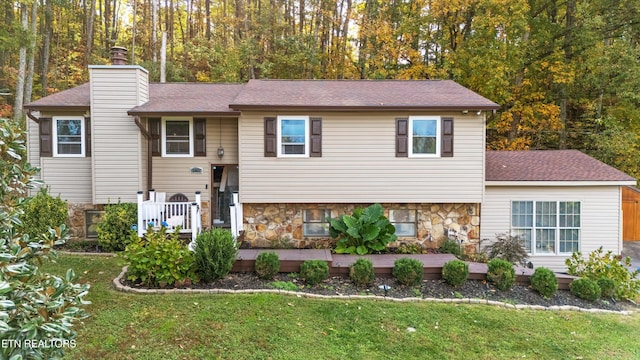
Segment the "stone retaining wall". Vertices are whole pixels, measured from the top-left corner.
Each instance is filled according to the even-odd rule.
[[[330,210],[332,218],[346,213],[351,214],[356,206],[365,207],[369,204],[243,204],[244,228],[244,233],[241,239],[251,247],[282,248],[286,247],[301,248],[326,248],[331,246],[333,240],[328,237],[303,237],[303,216],[304,210]],[[389,216],[389,210],[414,210],[416,221],[416,237],[399,237],[397,242],[389,246],[398,246],[402,244],[414,244],[424,248],[437,248],[447,237],[447,233],[455,233],[459,235],[467,252],[473,252],[479,240],[480,204],[382,204],[385,211],[385,216]]]

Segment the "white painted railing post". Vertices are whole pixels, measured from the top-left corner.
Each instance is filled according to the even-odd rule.
[[[230,226],[233,237],[236,238],[238,237],[237,224],[236,204],[231,204],[229,205],[230,213]]]
[[[195,244],[198,233],[197,219],[198,215],[198,204],[194,201],[191,205],[191,222],[192,242]]]
[[[149,192],[149,199],[151,202],[155,202],[156,198],[155,189],[150,189]]]
[[[137,194],[137,228],[138,236],[141,237],[143,236],[144,232],[143,209],[144,194],[143,191],[138,191]]]

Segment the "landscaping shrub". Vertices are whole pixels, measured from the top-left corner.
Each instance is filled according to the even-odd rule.
[[[371,260],[364,258],[359,258],[350,266],[350,278],[355,285],[362,287],[367,287],[373,284],[374,278],[375,277],[373,264]]]
[[[180,242],[177,231],[168,235],[164,226],[155,232],[150,226],[143,238],[139,238],[136,231],[130,231],[130,240],[122,255],[129,263],[127,278],[132,281],[139,281],[146,286],[153,287],[158,287],[187,285],[197,281],[196,269],[193,252]]]
[[[328,265],[326,261],[318,260],[306,260],[301,264],[300,269],[300,277],[305,280],[306,283],[310,285],[315,285],[329,277],[329,269]]]
[[[48,233],[49,229],[68,223],[68,211],[66,202],[59,197],[50,196],[46,187],[41,187],[36,195],[26,200],[22,207],[24,212],[20,217],[21,223],[15,227],[21,233],[28,234],[31,240],[35,241],[38,237]]]
[[[488,262],[488,266],[487,279],[492,283],[499,289],[504,291],[510,289],[514,285],[516,276],[515,275],[515,271],[512,263],[506,260],[500,259],[493,259]]]
[[[270,280],[274,278],[278,274],[280,267],[280,262],[278,254],[274,252],[261,252],[257,257],[255,263],[255,270],[258,276],[259,277],[266,280]]]
[[[398,282],[404,285],[409,286],[413,286],[418,285],[422,282],[423,276],[423,264],[419,260],[411,258],[399,258],[394,263],[394,267],[392,271],[392,275],[396,278]]]
[[[467,280],[469,273],[469,268],[467,263],[463,261],[455,259],[444,264],[442,271],[442,276],[445,281],[449,284],[454,286],[458,286],[464,284]]]
[[[462,254],[462,250],[461,252],[460,244],[456,241],[448,238],[440,245],[439,250],[442,253],[452,254],[456,256],[456,257],[460,257]]]
[[[237,244],[232,234],[229,230],[220,228],[213,228],[199,234],[196,239],[195,254],[195,262],[202,281],[211,282],[225,277],[231,270],[238,254]]]
[[[596,281],[589,278],[581,278],[573,280],[570,284],[570,292],[576,296],[583,299],[587,300],[594,301],[600,298],[601,294],[601,290]]]
[[[530,277],[530,281],[532,288],[538,292],[543,298],[549,298],[557,292],[558,286],[558,281],[556,276],[554,272],[547,268],[543,267],[535,268],[534,274]]]
[[[101,222],[97,226],[98,244],[107,251],[120,251],[124,250],[132,238],[129,234],[131,227],[137,223],[137,203],[122,203],[118,202],[117,204],[107,204],[105,207],[105,212]]]
[[[524,241],[518,236],[512,236],[511,234],[497,234],[494,242],[487,246],[487,254],[490,259],[502,259],[517,265],[525,265],[528,255],[526,251]]]
[[[604,252],[603,248],[600,247],[589,254],[588,259],[584,259],[579,251],[574,253],[565,261],[570,275],[589,278],[595,281],[602,278],[611,279],[614,283],[615,290],[613,296],[615,299],[624,298],[635,301],[639,299],[640,283],[639,270],[631,271],[627,270],[631,267],[631,259],[627,257],[623,259],[616,255],[611,251]]]
[[[77,345],[74,325],[88,316],[82,306],[89,303],[84,300],[90,285],[73,283],[75,276],[73,270],[67,270],[66,275],[61,277],[43,272],[39,267],[45,259],[55,259],[54,245],[63,244],[67,237],[67,229],[64,222],[59,222],[51,229],[38,230],[36,238],[31,238],[26,228],[15,226],[25,217],[23,206],[30,206],[25,203],[24,194],[33,187],[33,177],[38,171],[26,162],[27,154],[25,143],[26,134],[21,130],[18,124],[6,119],[0,118],[0,335],[3,345],[0,349],[0,359],[56,359],[63,358],[65,349]],[[70,346],[49,346],[53,343],[64,343]],[[26,339],[36,346],[27,346]]]
[[[611,298],[615,296],[616,288],[615,282],[611,279],[607,278],[599,278],[598,280],[597,278],[597,283],[601,290],[601,297],[606,298]]]
[[[383,207],[379,204],[375,204],[365,208],[356,208],[352,215],[345,214],[336,219],[330,219],[330,237],[338,239],[334,251],[337,253],[342,253],[362,255],[385,250],[388,243],[396,241],[395,228],[384,215]]]

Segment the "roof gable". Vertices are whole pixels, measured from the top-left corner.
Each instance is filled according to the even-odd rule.
[[[535,150],[530,151],[486,151],[486,168],[485,175],[486,181],[505,181],[514,182],[537,181],[545,182],[556,181],[567,181],[571,182],[586,181],[636,181],[636,179],[604,163],[576,150]]]

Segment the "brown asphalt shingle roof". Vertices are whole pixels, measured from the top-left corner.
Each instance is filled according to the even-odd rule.
[[[150,86],[149,101],[128,111],[129,115],[160,115],[183,114],[237,114],[233,110],[229,108],[229,105],[242,89],[244,84],[206,83],[152,83]]]
[[[89,82],[83,84],[45,97],[29,103],[23,106],[26,109],[37,110],[58,108],[73,109],[80,109],[82,110],[90,108],[90,93]]]
[[[492,110],[500,108],[497,104],[450,80],[250,80],[236,99],[231,103],[230,107],[238,109],[267,108],[292,108],[351,109],[433,109],[472,110]]]
[[[604,163],[576,150],[540,150],[536,151],[486,151],[486,169],[485,173],[486,181],[632,181],[636,182],[636,179]]]

